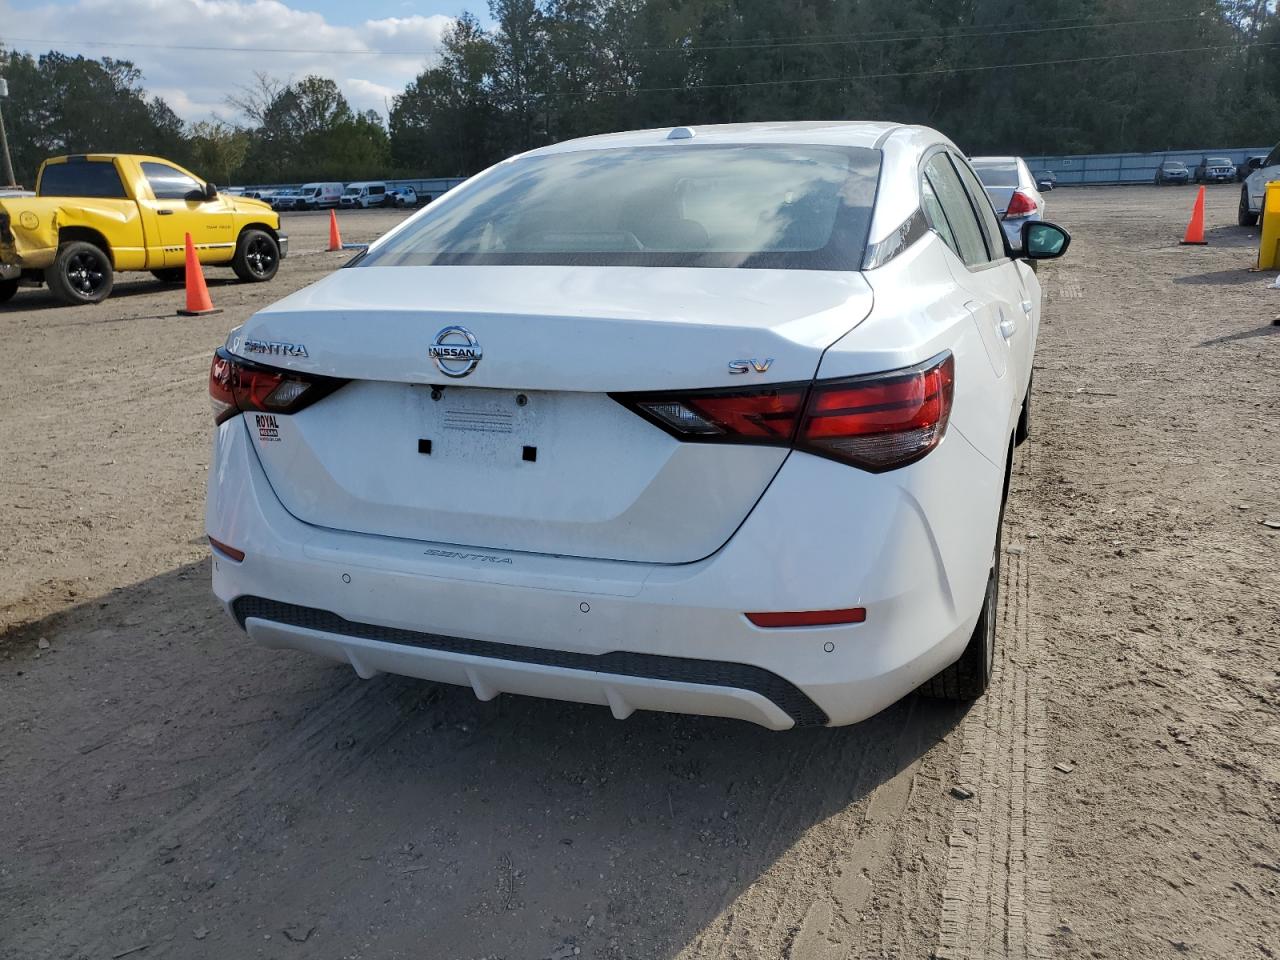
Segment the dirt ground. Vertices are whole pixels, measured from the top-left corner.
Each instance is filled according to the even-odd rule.
[[[508,697],[480,704],[470,691],[384,676],[365,683],[333,663],[253,648],[212,601],[202,515],[211,426],[205,381],[211,352],[257,306],[317,279],[347,259],[323,250],[327,217],[288,216],[293,253],[271,285],[243,286],[209,273],[218,316],[177,318],[182,292],[125,277],[104,305],[63,309],[41,291],[23,291],[0,312],[0,958],[326,958],[740,960],[952,957],[1264,958],[1280,955],[1280,535],[1261,521],[1280,520],[1280,306],[1274,275],[1248,272],[1257,233],[1234,227],[1235,188],[1209,188],[1209,247],[1178,246],[1193,194],[1183,188],[1065,189],[1049,195],[1050,214],[1076,236],[1066,260],[1041,270],[1047,300],[1035,375],[1033,439],[1019,451],[1008,518],[997,685],[968,711],[913,696],[855,728],[773,733],[734,722],[649,714],[614,723],[604,709]],[[402,215],[373,211],[343,214],[344,239],[367,241]]]

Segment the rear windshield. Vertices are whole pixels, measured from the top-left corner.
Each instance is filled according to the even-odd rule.
[[[502,165],[482,179],[440,203],[360,261],[359,266],[463,264],[671,266],[857,270],[861,263],[880,170],[881,154],[873,149],[818,145],[682,145],[573,152],[515,159]]]
[[[1017,165],[1012,162],[1005,162],[995,163],[974,161],[973,165],[984,187],[1017,187],[1019,183],[1019,171]]]
[[[113,161],[71,161],[64,163],[46,165],[43,171],[38,187],[39,195],[45,197],[125,198],[126,194]]]

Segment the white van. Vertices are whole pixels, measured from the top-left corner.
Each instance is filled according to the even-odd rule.
[[[302,185],[300,195],[295,202],[295,208],[314,210],[327,207],[334,207],[338,206],[343,193],[343,184],[339,182],[315,182]]]
[[[342,207],[359,207],[363,208],[383,206],[387,199],[387,188],[385,182],[379,181],[349,183],[341,197],[340,203]]]

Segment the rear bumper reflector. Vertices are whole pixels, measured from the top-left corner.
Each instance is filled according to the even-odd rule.
[[[700,684],[751,691],[767,698],[790,716],[797,726],[824,726],[830,721],[825,712],[794,684],[764,668],[744,664],[623,651],[600,654],[590,654],[496,642],[451,637],[351,621],[327,611],[245,595],[232,601],[232,612],[242,627],[251,618],[339,635],[444,652],[622,676]]]
[[[861,623],[866,619],[866,608],[848,608],[837,610],[803,611],[795,612],[768,612],[746,613],[747,619],[757,627],[772,628],[824,626]]]
[[[208,540],[212,548],[216,551],[237,562],[242,562],[245,558],[245,553],[214,538],[209,535]]]

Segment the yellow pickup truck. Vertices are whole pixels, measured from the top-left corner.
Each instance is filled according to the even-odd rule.
[[[251,282],[271,280],[288,251],[288,239],[280,230],[279,216],[263,201],[219,194],[216,187],[169,161],[144,155],[90,154],[52,158],[40,166],[35,197],[0,197],[0,303],[12,298],[19,286],[47,284],[54,296],[71,305],[97,303],[110,295],[116,271],[148,271],[165,284],[183,281],[185,261],[184,235],[190,233],[200,262],[210,265],[229,265],[241,280]]]

